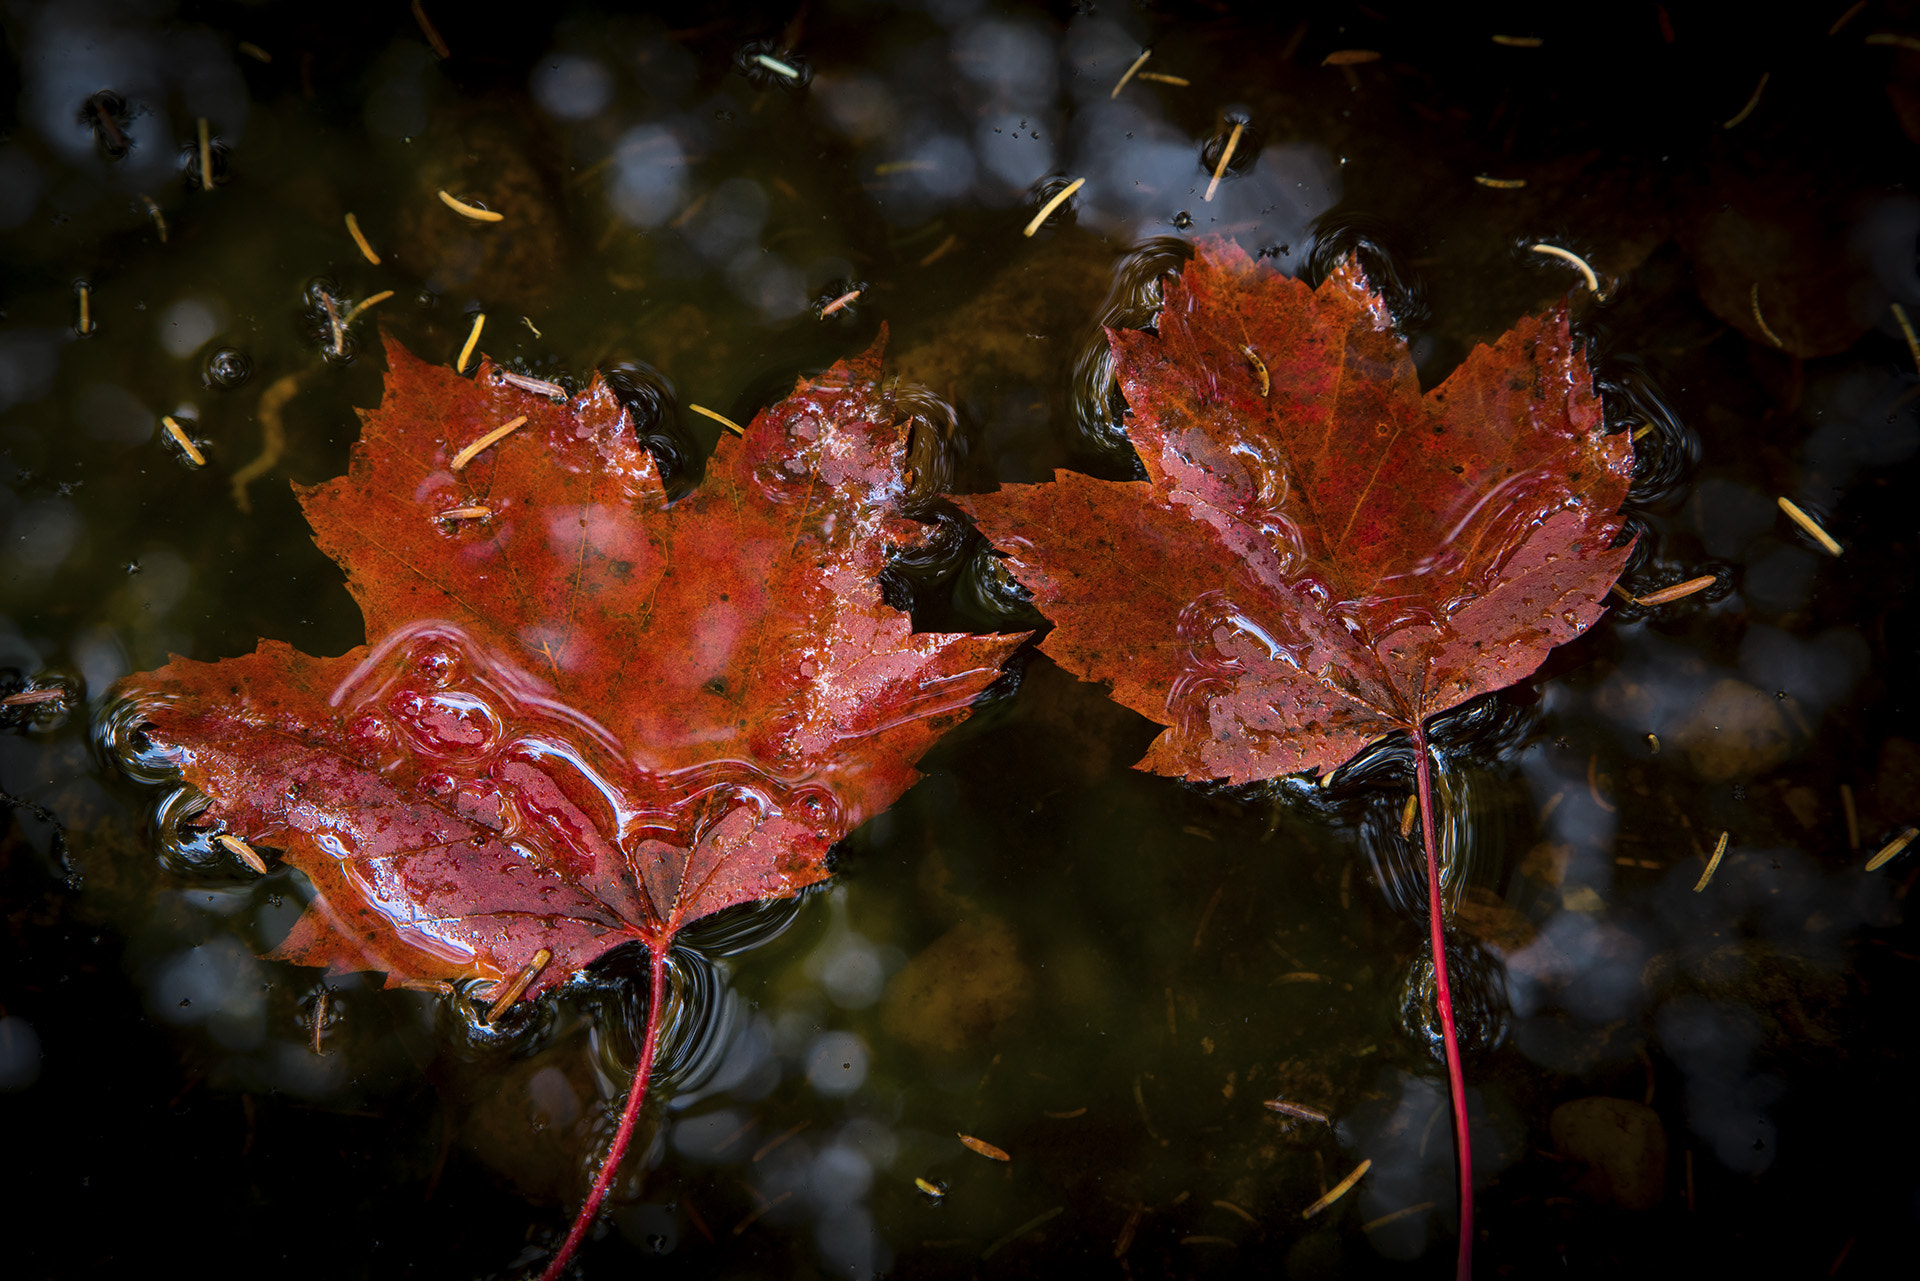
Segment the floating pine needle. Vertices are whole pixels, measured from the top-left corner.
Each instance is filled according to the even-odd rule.
[[[1087,181],[1082,177],[1074,180],[1058,192],[1044,204],[1024,228],[1023,235],[1030,238],[1034,235],[1050,216],[1078,191]]]
[[[376,266],[380,265],[381,260],[370,244],[360,227],[355,214],[349,211],[345,216],[345,225],[355,244],[369,263]]]
[[[549,949],[540,948],[509,984],[495,999],[489,1007],[487,1018],[489,1023],[494,1022],[523,995],[552,959],[552,953]]]
[[[1243,344],[1241,348],[1242,352],[1250,363],[1259,380],[1261,397],[1266,398],[1270,395],[1271,381],[1268,369],[1250,345]]]
[[[1544,40],[1540,37],[1528,36],[1519,36],[1495,34],[1491,38],[1493,43],[1507,47],[1522,48],[1537,48],[1542,46]]]
[[[939,1185],[917,1175],[913,1181],[917,1189],[929,1197],[937,1201],[945,1197],[945,1191]]]
[[[84,282],[79,282],[76,287],[78,302],[78,311],[77,332],[83,336],[89,335],[95,330],[90,307],[90,286]]]
[[[1750,290],[1750,307],[1754,320],[1765,337],[1777,348],[1784,349],[1785,343],[1770,327],[1761,311],[1759,299],[1759,282],[1755,280]]]
[[[1841,555],[1843,550],[1839,543],[1805,511],[1785,497],[1777,497],[1777,502],[1782,511],[1831,555],[1837,557]]]
[[[1596,273],[1583,258],[1562,247],[1542,242],[1531,245],[1532,252],[1559,258],[1573,265],[1582,275],[1589,289],[1598,300],[1604,301],[1605,296],[1601,289]]]
[[[142,194],[141,197],[155,226],[160,243],[165,244],[168,239],[168,227],[160,206],[150,197]]]
[[[1136,74],[1151,55],[1151,49],[1142,51],[1130,65],[1113,88],[1110,94],[1110,99],[1116,99],[1122,90]]]
[[[63,701],[67,695],[65,689],[56,685],[44,688],[20,691],[0,698],[0,706],[13,707],[35,705],[52,702]]]
[[[1322,66],[1350,66],[1368,63],[1379,60],[1382,55],[1376,50],[1349,49],[1331,52],[1323,59]]]
[[[1749,99],[1740,111],[1733,117],[1723,123],[1723,129],[1730,130],[1736,127],[1751,115],[1758,107],[1762,94],[1770,79],[1770,72],[1763,72]]]
[[[534,335],[538,339],[543,337],[540,330],[537,328],[529,317],[523,316],[521,321]]]
[[[1692,889],[1698,894],[1706,889],[1716,872],[1724,856],[1729,844],[1730,834],[1723,831],[1719,838],[1714,851],[1703,873]]]
[[[1920,834],[1920,828],[1908,827],[1873,856],[1864,867],[1869,872],[1877,870],[1905,850]]]
[[[1858,814],[1851,784],[1840,784],[1840,793],[1849,849],[1855,851],[1861,847]]]
[[[1692,595],[1711,587],[1717,580],[1716,575],[1703,575],[1659,590],[1636,599],[1637,604],[1645,606],[1663,605]]]
[[[1004,1247],[1063,1213],[1066,1206],[1060,1205],[1033,1217],[991,1244],[982,1253],[980,1258],[984,1261]]]
[[[262,857],[243,838],[230,834],[221,834],[216,837],[216,841],[256,873],[263,875],[269,871],[268,866]]]
[[[1278,1099],[1264,1101],[1264,1106],[1270,1110],[1302,1120],[1331,1125],[1331,1121],[1327,1115],[1313,1108]]]
[[[328,1019],[329,991],[323,988],[315,999],[311,1027],[311,1051],[316,1056],[324,1055],[324,1036]]]
[[[1366,1158],[1354,1170],[1320,1198],[1302,1212],[1302,1219],[1310,1219],[1328,1208],[1346,1194],[1370,1170],[1371,1160]]]
[[[1484,175],[1476,175],[1473,180],[1478,184],[1492,189],[1509,190],[1523,189],[1526,185],[1526,179],[1499,179]]]
[[[485,312],[476,315],[469,334],[459,354],[455,367],[457,373],[463,373],[474,352],[482,332],[486,318]]]
[[[834,299],[825,306],[819,313],[821,320],[843,309],[861,296],[862,289],[855,289],[847,292]]]
[[[1043,1115],[1056,1120],[1074,1119],[1086,1114],[1089,1109],[1084,1106],[1066,1111],[1045,1111]]]
[[[1211,202],[1234,155],[1245,129],[1245,122],[1236,120],[1230,133],[1226,144],[1216,165],[1203,198],[1204,202]]]
[[[1632,441],[1636,443],[1640,440],[1654,431],[1653,424],[1644,424],[1634,430],[1631,436]]]
[[[450,48],[426,14],[421,0],[411,0],[411,11],[418,26],[437,56],[444,60],[451,57]]]
[[[201,116],[197,121],[197,129],[201,186],[204,191],[213,191],[213,178],[209,124],[207,118]]]
[[[207,463],[204,455],[172,416],[162,416],[162,423],[167,433],[182,450],[191,464],[196,467],[202,467]]]
[[[499,372],[499,379],[509,384],[530,392],[563,401],[568,398],[568,394],[564,388],[552,382],[523,375],[510,371]]]
[[[1404,1207],[1369,1221],[1362,1225],[1362,1232],[1371,1232],[1405,1218],[1431,1210],[1436,1205],[1431,1200]]]
[[[1866,0],[1856,0],[1830,27],[1827,33],[1829,37],[1836,35],[1843,28],[1866,7]]]
[[[786,63],[765,54],[755,54],[755,61],[764,67],[790,80],[798,80],[801,74],[798,69]]]
[[[477,222],[496,223],[504,221],[504,214],[459,200],[442,188],[437,193],[438,197],[446,206],[462,216]]]
[[[1403,839],[1410,838],[1417,815],[1418,793],[1411,793],[1408,798],[1401,815],[1400,826],[1400,834]]]
[[[263,64],[272,64],[272,54],[262,47],[249,41],[241,41],[236,45],[239,52]]]
[[[443,520],[487,519],[493,514],[490,508],[483,505],[471,505],[451,509],[440,513],[438,518]]]
[[[1865,38],[1864,44],[1897,47],[1920,52],[1920,37],[1894,33],[1874,33]]]
[[[712,410],[697,404],[690,404],[686,407],[692,412],[699,414],[714,421],[737,436],[744,436],[744,428],[730,419]]]
[[[1920,370],[1920,342],[1905,310],[1899,303],[1892,303],[1891,310],[1907,343],[1910,355],[1917,370]]]
[[[965,1147],[982,1156],[999,1162],[1010,1162],[1010,1155],[1001,1148],[964,1133],[956,1135]]]
[[[1141,72],[1138,79],[1180,87],[1190,87],[1191,81],[1187,78],[1171,74],[1150,72]]]
[[[394,291],[390,289],[374,294],[355,305],[340,322],[340,328],[343,334],[364,311],[394,296]]]
[[[519,415],[484,435],[459,451],[449,463],[450,471],[460,472],[482,452],[503,439],[528,421],[527,415]]]

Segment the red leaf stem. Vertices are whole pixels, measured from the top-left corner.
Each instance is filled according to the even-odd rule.
[[[615,1135],[586,1198],[576,1216],[565,1241],[542,1274],[541,1281],[556,1281],[566,1268],[595,1219],[622,1163],[647,1091],[657,1047],[666,986],[667,956],[672,944],[667,943],[651,948],[649,995],[639,1059]]]
[[[1467,1104],[1445,953],[1445,938],[1428,745],[1422,728],[1416,724],[1410,732],[1416,759],[1417,785],[1427,872],[1431,954],[1434,966],[1437,1004],[1443,1035],[1458,1165],[1459,1233],[1457,1276],[1460,1281],[1470,1281],[1473,1231],[1473,1188]]]

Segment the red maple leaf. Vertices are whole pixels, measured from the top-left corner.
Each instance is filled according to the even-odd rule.
[[[1141,767],[1177,777],[1245,782],[1311,769],[1329,772],[1379,736],[1404,730],[1415,744],[1429,853],[1429,891],[1436,970],[1456,1105],[1464,1217],[1470,1216],[1464,1108],[1445,972],[1424,726],[1431,716],[1530,675],[1552,648],[1592,626],[1629,553],[1614,544],[1633,463],[1629,439],[1604,432],[1588,369],[1563,312],[1525,319],[1425,395],[1386,307],[1351,260],[1315,289],[1254,262],[1232,244],[1208,243],[1167,290],[1154,332],[1109,331],[1134,442],[1150,479],[1122,484],[1059,471],[1051,484],[1013,485],[967,504],[1054,626],[1041,647],[1071,673],[1111,684],[1114,699],[1165,726]]]
[[[650,1071],[668,949],[684,925],[731,905],[790,894],[829,875],[827,849],[915,781],[914,762],[967,711],[1023,637],[917,633],[879,594],[887,541],[911,541],[921,527],[904,516],[906,423],[880,386],[880,347],[813,380],[719,445],[699,490],[669,507],[656,466],[604,382],[561,404],[514,386],[485,361],[473,381],[422,362],[389,341],[386,397],[365,419],[347,476],[298,492],[320,548],[344,567],[371,642],[337,658],[315,658],[268,639],[252,654],[212,663],[180,659],[121,683],[150,743],[212,802],[204,816],[242,857],[277,849],[318,891],[275,957],[339,971],[384,970],[390,982],[489,978],[512,998],[552,987],[616,947],[639,942],[653,954],[648,1030],[621,1129],[555,1270],[575,1248],[617,1166]]]

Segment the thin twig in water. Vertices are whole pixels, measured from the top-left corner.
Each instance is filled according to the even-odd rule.
[[[1151,49],[1142,51],[1130,65],[1111,91],[1109,99],[1116,99],[1124,87],[1136,74],[1151,55]]]

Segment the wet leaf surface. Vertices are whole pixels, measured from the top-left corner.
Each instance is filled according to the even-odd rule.
[[[882,602],[876,580],[888,541],[909,542],[920,527],[901,516],[903,433],[879,388],[879,349],[801,386],[715,454],[701,490],[669,508],[654,463],[603,383],[560,405],[507,385],[487,363],[471,382],[389,344],[388,394],[366,421],[347,476],[301,492],[320,547],[344,567],[373,643],[335,658],[313,658],[276,641],[217,664],[180,659],[119,686],[144,717],[146,738],[213,802],[197,821],[279,855],[307,875],[318,893],[275,955],[338,972],[376,970],[401,980],[507,979],[537,969],[525,996],[550,989],[615,947],[638,941],[659,955],[684,925],[734,904],[790,894],[829,875],[828,847],[914,781],[913,762],[968,709],[1021,638],[911,633],[909,619]],[[477,453],[472,446],[518,418],[525,422]]]
[[[1010,486],[967,503],[1055,627],[1041,647],[1070,672],[1112,682],[1115,699],[1166,727],[1142,767],[1171,776],[1239,782],[1340,765],[1368,742],[1528,676],[1555,646],[1592,625],[1629,552],[1613,545],[1633,462],[1628,440],[1603,432],[1599,405],[1563,314],[1525,319],[1424,396],[1387,308],[1350,260],[1314,290],[1216,241],[1170,286],[1154,332],[1111,332],[1134,439],[1150,480],[1114,483],[1060,471],[1050,485]]]

